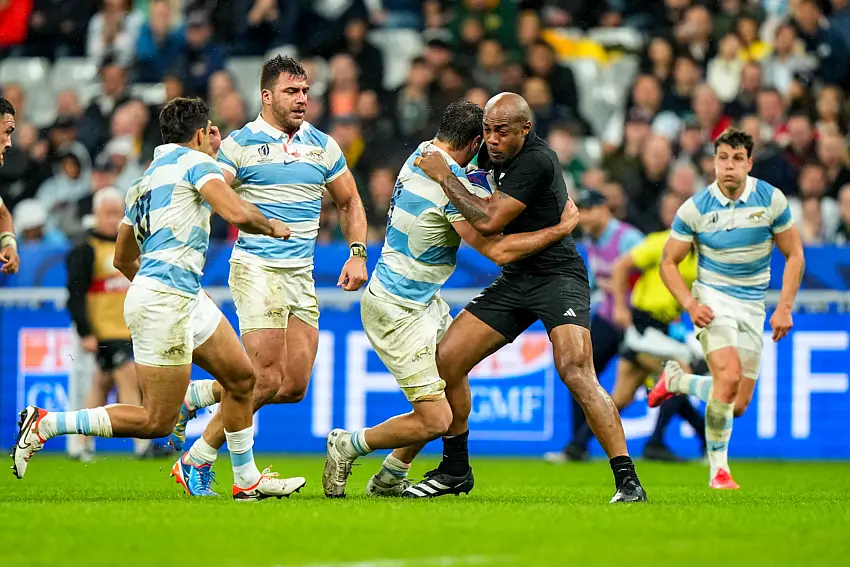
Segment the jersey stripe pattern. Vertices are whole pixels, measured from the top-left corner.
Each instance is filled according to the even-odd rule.
[[[428,177],[414,162],[430,142],[425,142],[419,146],[402,167],[396,182],[390,206],[385,242],[374,272],[370,287],[386,294],[399,303],[416,307],[427,305],[455,270],[457,253],[461,239],[450,223],[464,220],[462,216],[444,193],[440,185]],[[470,191],[487,196],[483,188],[472,185],[468,180],[464,170],[446,153],[438,149],[443,154],[453,173]]]
[[[305,121],[292,137],[259,118],[234,132],[222,142],[217,158],[222,169],[234,175],[236,180],[233,186],[241,196],[258,207],[267,218],[280,220],[288,224],[293,234],[288,240],[240,232],[232,257],[248,263],[270,267],[300,267],[312,265],[316,238],[318,234],[322,200],[326,185],[341,176],[347,169],[347,163],[338,144],[330,137]]]
[[[787,199],[780,190],[757,178],[747,177],[745,190],[734,203],[722,193],[715,183],[698,192],[681,206],[673,223],[671,237],[686,242],[696,242],[698,255],[698,282],[740,300],[763,302],[770,278],[770,264],[775,235],[791,228],[793,223]]]
[[[156,148],[153,161],[142,177],[131,186],[126,197],[123,223],[132,227],[141,253],[141,266],[133,283],[157,290],[195,297],[200,290],[200,282],[209,240],[211,206],[204,201],[199,191],[209,181],[215,179],[224,181],[222,171],[213,158],[199,151],[175,144],[166,144]]]

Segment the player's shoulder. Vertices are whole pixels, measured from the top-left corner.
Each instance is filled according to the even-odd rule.
[[[333,138],[310,123],[306,121],[304,121],[298,132],[298,137],[303,143],[319,147],[323,149],[327,149],[329,144],[332,143],[336,144]]]
[[[769,208],[777,200],[782,201],[786,200],[784,193],[778,188],[766,181],[753,177],[747,179],[752,185],[751,195],[747,203],[756,206]]]
[[[257,125],[257,121],[247,122],[243,127],[233,131],[221,144],[228,146],[246,147],[280,142]]]

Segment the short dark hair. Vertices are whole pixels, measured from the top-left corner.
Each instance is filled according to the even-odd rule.
[[[755,145],[752,136],[741,130],[730,127],[725,130],[714,142],[715,153],[720,145],[727,145],[734,149],[745,148],[748,158],[752,157],[752,153]]]
[[[165,104],[159,115],[163,144],[173,143],[182,144],[188,143],[199,129],[206,129],[209,122],[209,107],[199,98],[190,98],[178,97]]]
[[[260,78],[260,87],[264,90],[272,90],[281,74],[286,74],[298,78],[306,78],[306,72],[302,64],[291,57],[279,54],[265,62],[263,65]]]
[[[436,135],[437,139],[448,144],[451,150],[457,150],[468,146],[478,137],[483,135],[483,121],[484,111],[477,105],[469,101],[461,100],[450,103],[441,119],[440,125]]]
[[[15,117],[15,109],[13,104],[8,100],[6,98],[0,97],[0,116],[8,114]]]

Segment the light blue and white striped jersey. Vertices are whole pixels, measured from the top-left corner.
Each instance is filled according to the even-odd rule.
[[[427,305],[455,270],[457,252],[461,239],[452,226],[453,222],[465,220],[444,193],[440,185],[432,180],[418,167],[413,165],[415,159],[430,142],[424,142],[416,150],[401,169],[395,185],[390,207],[385,242],[370,283],[370,289],[379,296],[386,296],[399,303],[416,307]],[[484,190],[473,185],[467,180],[465,171],[445,152],[436,148],[443,154],[452,171],[472,193],[488,196]]]
[[[209,241],[211,206],[204,201],[199,191],[209,181],[215,179],[224,181],[222,171],[213,158],[201,152],[176,144],[165,144],[156,148],[153,161],[141,178],[130,187],[125,199],[126,208],[123,223],[132,226],[141,252],[141,265],[133,284],[161,291],[194,297],[201,290],[200,281]]]
[[[793,223],[787,199],[781,191],[764,181],[748,176],[745,189],[737,201],[733,202],[720,191],[715,182],[690,198],[680,207],[672,226],[671,237],[686,242],[696,242],[698,255],[698,275],[697,282],[741,300],[763,302],[770,278],[770,263],[775,235],[791,228]]]
[[[222,142],[217,158],[222,169],[233,174],[236,180],[233,186],[242,197],[257,206],[267,218],[280,220],[288,224],[291,230],[291,237],[287,240],[240,232],[231,257],[249,263],[270,267],[300,267],[312,265],[316,238],[318,234],[322,199],[327,184],[336,179],[347,170],[346,160],[338,144],[330,137],[305,121],[292,137],[267,123],[261,116],[239,130],[235,131]]]

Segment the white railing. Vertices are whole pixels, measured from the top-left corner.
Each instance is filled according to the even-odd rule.
[[[65,307],[67,300],[67,289],[58,287],[43,287],[39,288],[0,288],[0,306],[35,306],[47,303],[61,309]],[[827,311],[832,305],[841,312],[850,312],[850,290],[801,290],[798,295],[794,310],[803,308],[811,312]],[[362,292],[348,292],[332,288],[316,288],[320,307],[341,310],[346,310],[358,303]],[[450,305],[461,307],[482,290],[478,288],[454,288],[441,290],[441,295]],[[217,304],[232,302],[232,297],[229,288],[225,286],[217,286],[204,289]],[[769,290],[766,300],[768,307],[775,306],[779,299],[779,291]]]

